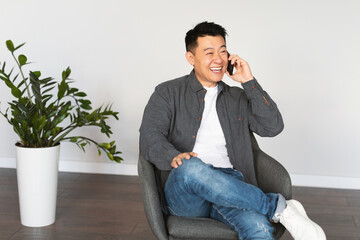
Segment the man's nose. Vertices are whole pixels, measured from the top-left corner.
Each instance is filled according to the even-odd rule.
[[[223,60],[222,56],[218,53],[215,53],[213,59],[214,62],[217,63],[222,64],[224,60]]]

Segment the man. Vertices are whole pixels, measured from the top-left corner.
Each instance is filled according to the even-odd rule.
[[[172,170],[165,185],[165,195],[168,212],[173,215],[188,217],[211,217],[223,222],[235,230],[240,239],[273,239],[271,221],[282,223],[296,240],[308,240],[327,239],[321,228],[307,217],[304,209],[300,203],[294,200],[285,201],[282,195],[274,193],[265,194],[257,187],[250,136],[250,132],[254,132],[261,136],[271,137],[280,133],[283,128],[283,120],[275,103],[254,78],[247,62],[236,55],[228,54],[225,37],[226,29],[214,23],[203,22],[188,32],[185,39],[186,45],[186,60],[195,68],[189,75],[163,83],[157,86],[146,107],[140,131],[140,148],[145,157],[162,170]],[[243,89],[229,86],[222,82],[224,74],[228,75],[231,79],[242,84]],[[236,70],[232,75],[227,71],[228,63],[233,64]]]

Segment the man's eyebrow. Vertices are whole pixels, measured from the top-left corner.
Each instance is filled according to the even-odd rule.
[[[208,48],[206,48],[202,51],[213,50],[213,48],[211,47]],[[221,48],[225,47],[226,49],[226,45],[225,44],[219,47]]]

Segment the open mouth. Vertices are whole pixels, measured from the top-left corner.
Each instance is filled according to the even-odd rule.
[[[216,73],[220,73],[222,69],[222,67],[216,67],[218,68],[213,67],[215,68],[210,68],[211,71]]]

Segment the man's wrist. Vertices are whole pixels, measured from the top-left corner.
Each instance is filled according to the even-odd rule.
[[[242,85],[244,88],[245,89],[254,89],[256,85],[256,80],[253,76],[252,78],[242,83]]]
[[[245,83],[250,81],[255,79],[254,78],[254,77],[252,76],[250,77],[240,83],[245,84]]]

